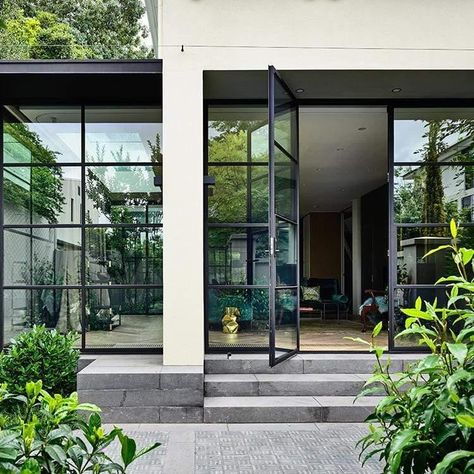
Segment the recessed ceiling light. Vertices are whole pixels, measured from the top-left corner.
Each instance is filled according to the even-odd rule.
[[[398,93],[402,91],[402,89],[398,87],[394,88],[392,90],[393,93]]]
[[[367,130],[367,127],[360,127],[359,126],[358,131],[363,131]]]
[[[304,89],[302,88],[298,88],[294,91],[297,93],[303,93],[304,91]]]

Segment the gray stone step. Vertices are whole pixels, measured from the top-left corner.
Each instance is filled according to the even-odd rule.
[[[205,374],[205,393],[206,397],[243,396],[334,396],[338,395],[353,396],[359,394],[370,374]]]
[[[372,412],[381,397],[365,397],[355,401],[353,396],[316,397],[306,396],[264,396],[246,397],[205,397],[204,402],[204,423],[283,423],[326,422],[362,422]]]
[[[162,366],[162,356],[128,356],[98,356],[77,374],[77,387],[79,391],[86,390],[118,389],[125,390],[167,390],[176,389],[203,390],[203,366]]]
[[[375,360],[374,354],[364,353],[357,354],[339,353],[324,354],[312,353],[301,353],[283,362],[272,368],[268,366],[268,354],[234,354],[228,359],[226,354],[214,354],[206,355],[205,362],[205,374],[211,374],[336,374],[361,374],[372,373]],[[408,364],[414,362],[425,354],[390,354],[391,364],[391,371],[396,372],[400,371]]]
[[[115,424],[122,423],[203,423],[203,406],[195,407],[159,406],[141,406],[139,407],[103,407],[101,412],[102,422]]]

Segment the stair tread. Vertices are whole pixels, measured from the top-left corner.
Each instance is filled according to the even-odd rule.
[[[205,374],[205,382],[219,383],[234,383],[257,382],[341,382],[348,381],[350,382],[367,380],[372,374],[260,374]]]
[[[248,407],[259,407],[263,408],[282,407],[312,407],[351,406],[355,407],[360,406],[374,406],[384,397],[363,397],[355,401],[353,396],[259,396],[243,396],[239,397],[204,397],[204,408],[220,408],[227,407],[231,408]]]
[[[336,360],[340,361],[344,360],[348,360],[352,361],[357,360],[373,360],[375,364],[375,358],[373,354],[368,352],[355,353],[347,353],[335,352],[333,353],[299,353],[293,357],[282,363],[283,364],[292,360]],[[212,361],[216,360],[220,361],[225,360],[233,361],[237,360],[252,361],[259,361],[263,360],[268,361],[268,354],[261,353],[259,354],[255,354],[235,353],[228,360],[226,354],[205,354],[205,361]],[[384,359],[388,357],[393,360],[399,360],[414,361],[426,356],[426,353],[421,352],[419,353],[407,353],[399,354],[393,353],[383,355]]]

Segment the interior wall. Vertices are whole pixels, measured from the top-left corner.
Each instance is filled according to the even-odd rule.
[[[362,287],[362,291],[369,289],[384,290],[388,284],[388,259],[387,255],[388,247],[388,183],[362,196],[361,201],[361,241],[362,263],[361,271]]]
[[[334,212],[313,212],[306,215],[303,220],[303,225],[304,235],[303,242],[304,253],[303,257],[304,261],[303,266],[305,278],[337,278],[340,285],[341,273],[341,222],[340,213]]]

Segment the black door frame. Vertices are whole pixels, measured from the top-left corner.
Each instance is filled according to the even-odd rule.
[[[298,157],[299,149],[299,108],[298,101],[275,67],[269,65],[268,72],[268,124],[269,128],[268,135],[269,151],[269,239],[270,261],[269,316],[269,362],[272,367],[297,354],[300,349],[300,328],[299,309],[300,269],[299,246],[299,161]],[[289,101],[285,105],[285,110],[296,109],[295,130],[290,130],[291,135],[296,134],[296,141],[290,155],[285,154],[295,166],[295,181],[296,185],[293,211],[296,217],[294,221],[278,214],[276,206],[276,200],[275,177],[276,173],[275,164],[275,148],[278,147],[283,152],[285,151],[277,145],[275,134],[275,120],[276,116],[275,87],[276,82],[281,86],[289,97]],[[295,243],[296,247],[295,252],[297,261],[296,270],[296,286],[279,286],[277,282],[277,270],[276,255],[278,242],[277,229],[277,220],[283,220],[296,229]],[[276,291],[284,289],[296,290],[296,345],[295,349],[280,348],[276,347]],[[276,356],[276,350],[283,352],[281,356]],[[292,135],[289,140],[294,140]]]
[[[358,99],[352,98],[342,99],[338,98],[316,99],[298,99],[298,107],[311,106],[372,106],[385,107],[387,111],[387,167],[388,171],[387,180],[389,185],[388,208],[388,237],[389,247],[388,251],[389,308],[388,346],[388,353],[415,353],[424,351],[418,347],[396,347],[394,343],[394,323],[393,302],[394,290],[398,288],[396,281],[396,228],[393,211],[394,197],[394,110],[400,108],[470,108],[474,107],[474,97],[467,99],[450,98],[434,99]],[[208,150],[207,133],[208,127],[207,115],[208,107],[222,105],[234,106],[243,105],[258,105],[263,106],[268,103],[266,99],[205,99],[203,103],[204,113],[203,130],[204,142],[204,175],[207,175],[207,166]],[[208,330],[207,295],[208,291],[207,244],[207,198],[205,195],[204,206],[204,315],[205,353],[225,353],[231,350],[227,347],[209,347]],[[268,348],[254,347],[232,347],[231,351],[238,353],[255,353],[268,352]],[[362,351],[346,350],[338,351],[338,353],[358,354]],[[431,285],[410,285],[410,288],[417,289],[431,287]],[[335,351],[322,350],[320,351],[303,351],[307,353],[334,353]],[[414,224],[413,227],[426,227],[426,224]]]

